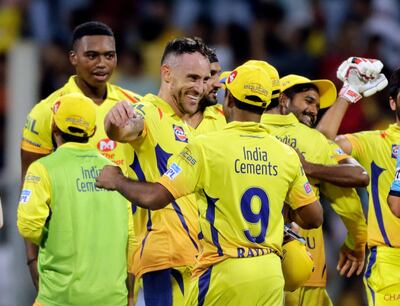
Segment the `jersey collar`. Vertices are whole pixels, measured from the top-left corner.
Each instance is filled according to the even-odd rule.
[[[396,123],[390,125],[389,126],[388,130],[394,132],[392,133],[400,134],[400,126]]]
[[[117,101],[121,100],[121,95],[119,95],[117,86],[110,86],[112,85],[108,82],[106,83],[107,89],[107,96],[105,100],[110,100]],[[79,88],[76,82],[76,75],[74,75],[70,77],[67,83],[67,87],[69,92],[78,92],[83,94],[82,90]]]
[[[265,124],[282,125],[286,125],[299,123],[299,122],[297,118],[293,113],[290,113],[286,115],[274,114],[263,114],[261,119],[261,123]]]
[[[257,131],[261,131],[266,132],[265,126],[263,126],[263,124],[255,122],[249,121],[244,121],[246,122],[240,121],[231,121],[233,122],[229,122],[223,129],[233,129],[240,130],[253,131],[253,132]]]
[[[82,149],[94,149],[92,144],[88,143],[82,143],[72,142],[68,142],[63,144],[58,148],[67,148]]]

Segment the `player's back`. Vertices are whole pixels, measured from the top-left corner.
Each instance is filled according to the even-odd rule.
[[[189,158],[192,149],[201,150],[203,170],[197,189],[196,194],[200,215],[200,221],[201,231],[204,238],[202,242],[203,248],[200,258],[200,269],[228,257],[247,257],[258,256],[274,252],[280,253],[283,235],[283,227],[282,208],[284,202],[308,204],[307,194],[311,192],[311,188],[301,170],[299,159],[295,151],[268,134],[262,125],[252,122],[231,122],[223,130],[215,132],[196,138],[185,154]],[[287,199],[288,190],[301,189],[291,193]],[[296,184],[300,179],[302,184]]]

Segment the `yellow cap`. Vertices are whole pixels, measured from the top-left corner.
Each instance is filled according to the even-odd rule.
[[[95,130],[96,118],[96,110],[92,100],[80,93],[72,93],[60,97],[53,105],[53,118],[56,125],[62,132],[79,137],[88,137],[92,136]]]
[[[310,277],[314,267],[313,261],[306,248],[306,246],[297,240],[292,240],[283,245],[282,269],[285,282],[284,291],[294,291],[305,283]]]
[[[238,67],[229,74],[225,81],[225,85],[232,95],[239,101],[256,106],[266,108],[271,101],[272,85],[271,79],[267,73],[264,70],[257,66],[244,64]]]
[[[287,89],[299,84],[314,84],[318,88],[320,96],[320,109],[328,107],[332,105],[336,99],[337,95],[336,87],[331,81],[326,79],[316,80],[311,80],[305,77],[297,75],[292,74],[281,78],[280,80],[281,86],[281,93]]]
[[[248,64],[257,66],[263,69],[269,76],[271,80],[272,84],[272,91],[271,98],[278,98],[280,94],[280,88],[281,90],[279,74],[276,68],[265,61],[257,60],[250,60],[246,62],[245,63],[246,66]]]

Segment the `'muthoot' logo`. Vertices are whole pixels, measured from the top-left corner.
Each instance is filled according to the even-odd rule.
[[[117,144],[116,142],[107,138],[99,141],[97,145],[98,150],[102,152],[107,152],[112,151],[116,148]]]
[[[183,128],[179,126],[175,125],[173,125],[173,127],[175,138],[178,141],[187,143],[188,141],[188,139]]]

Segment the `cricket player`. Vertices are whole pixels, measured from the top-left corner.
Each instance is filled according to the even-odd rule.
[[[322,209],[307,180],[296,152],[269,135],[263,126],[259,124],[261,115],[271,100],[272,83],[268,75],[260,68],[250,65],[243,65],[232,71],[226,81],[227,90],[224,103],[224,112],[229,124],[222,130],[197,137],[178,154],[173,156],[171,166],[156,183],[146,183],[133,181],[127,178],[115,167],[105,167],[97,180],[97,186],[117,190],[129,199],[141,206],[156,209],[163,208],[172,200],[195,192],[201,232],[200,251],[197,264],[194,268],[194,279],[190,286],[185,305],[219,305],[223,303],[230,305],[282,305],[284,283],[280,261],[283,233],[283,221],[282,210],[284,200],[291,206],[290,215],[292,220],[306,228],[316,228],[322,223]]]

